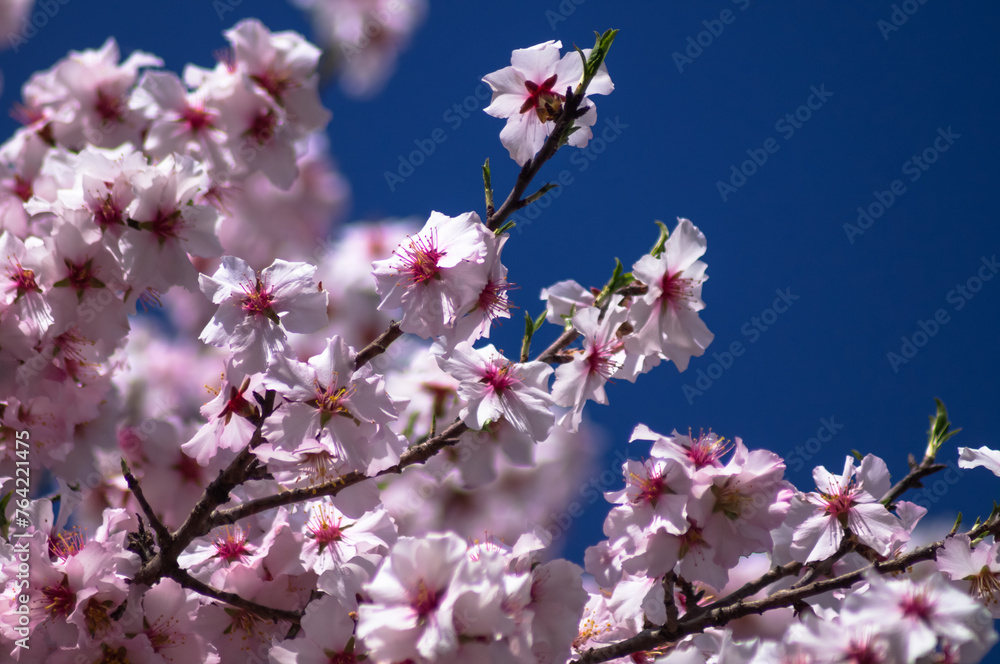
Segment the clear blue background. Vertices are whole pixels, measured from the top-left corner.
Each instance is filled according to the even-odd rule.
[[[617,91],[598,99],[598,131],[616,117],[622,129],[599,153],[563,151],[544,169],[539,185],[568,168],[573,180],[531,224],[522,224],[505,251],[519,311],[540,312],[539,289],[567,277],[599,287],[609,275],[616,255],[629,267],[655,240],[654,219],[691,218],[708,236],[705,321],[717,340],[683,375],[667,365],[638,381],[610,386],[612,406],[589,409],[620,450],[638,421],[662,432],[704,428],[788,455],[817,433],[824,417],[843,425],[830,443],[811,446],[808,462],[790,464],[789,477],[807,491],[813,487],[809,474],[816,463],[839,470],[849,449],[883,455],[897,479],[905,472],[907,454],[921,455],[934,396],[942,398],[962,432],[955,440],[959,445],[1000,447],[998,395],[1000,279],[989,281],[957,312],[947,293],[976,274],[982,258],[1000,254],[995,189],[1000,174],[997,124],[1000,5],[927,0],[886,40],[877,22],[890,20],[894,3],[709,2],[465,2],[433,0],[428,18],[383,94],[362,103],[327,89],[323,99],[335,115],[329,131],[333,150],[354,191],[353,219],[484,210],[479,166],[489,156],[499,197],[508,191],[518,170],[498,141],[503,122],[484,115],[475,95],[483,75],[509,64],[510,51],[551,39],[591,47],[593,30],[621,29],[608,63]],[[259,16],[272,29],[310,30],[303,14],[283,2],[245,0],[220,19],[211,0],[156,2],[71,0],[17,53],[0,53],[5,84],[0,103],[10,107],[30,73],[50,66],[70,49],[95,48],[113,34],[126,54],[137,48],[159,55],[177,72],[188,62],[211,66],[213,51],[225,45],[220,32],[246,16]],[[978,469],[955,475],[922,496],[943,514],[963,509],[968,522],[987,513],[1000,481]],[[898,178],[907,189],[865,233],[850,243],[843,227]],[[914,358],[894,371],[887,357],[940,308],[951,318]],[[411,176],[390,191],[384,174],[440,127],[447,138]],[[771,137],[780,148],[725,202],[716,186]],[[746,348],[703,394],[688,400],[681,389],[736,340]],[[565,553],[580,562],[584,548],[598,540],[607,505],[599,504],[575,524]],[[932,145],[941,127],[961,135],[915,183],[902,170],[905,161]],[[789,138],[774,125],[807,101],[811,86],[824,86],[833,95]],[[684,51],[727,8],[734,18],[681,72],[671,54]],[[772,305],[778,288],[800,298],[753,342],[747,325]],[[523,325],[518,319],[503,326],[500,346],[513,353]],[[474,111],[457,126],[448,109],[467,101]],[[945,449],[941,461],[956,460],[954,449]]]

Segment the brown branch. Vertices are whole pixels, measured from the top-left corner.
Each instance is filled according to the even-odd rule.
[[[523,165],[512,190],[501,206],[492,214],[488,214],[486,226],[491,230],[498,230],[513,212],[526,206],[528,202],[522,199],[529,185],[544,163],[552,157],[559,148],[567,132],[572,125],[589,107],[580,108],[586,94],[584,89],[576,93],[568,88],[562,110],[551,133],[537,154]]]
[[[674,595],[674,590],[676,574],[672,571],[665,575],[662,583],[664,591],[664,601],[667,619],[665,625],[670,630],[676,630],[678,619],[678,609]]]
[[[236,457],[205,489],[201,497],[178,530],[168,535],[165,541],[160,544],[159,550],[136,574],[131,582],[153,586],[162,577],[171,575],[178,569],[177,558],[194,539],[210,530],[209,518],[215,508],[229,501],[230,491],[245,482],[254,460],[252,450],[263,441],[262,432],[263,423],[275,410],[274,402],[276,394],[273,390],[267,390],[261,406],[261,412],[255,419],[256,428],[250,442]]]
[[[908,474],[898,482],[879,500],[889,509],[893,507],[896,500],[906,491],[910,489],[919,487],[922,479],[930,475],[945,469],[947,465],[935,463],[935,456],[925,456],[919,465],[913,466]]]
[[[344,489],[364,481],[392,474],[398,474],[406,467],[425,462],[443,448],[457,443],[459,437],[470,428],[462,422],[456,421],[438,435],[412,447],[402,454],[398,463],[371,476],[358,472],[350,472],[323,484],[291,490],[246,502],[231,508],[214,511],[207,519],[205,532],[216,526],[230,524],[247,517],[275,508],[305,501],[324,496],[334,496]]]
[[[171,538],[170,532],[157,517],[145,496],[138,481],[131,472],[124,459],[121,460],[122,471],[128,487],[135,497],[156,535],[157,541],[157,545],[162,548],[167,545]],[[140,535],[142,529],[140,519]]]
[[[169,577],[184,587],[204,595],[252,613],[266,619],[276,621],[283,620],[298,624],[303,614],[300,612],[269,607],[251,601],[243,598],[239,595],[214,588],[189,575],[184,569],[174,569]]]
[[[820,580],[805,586],[780,590],[765,598],[749,602],[739,601],[721,606],[710,605],[703,611],[689,619],[682,619],[674,630],[664,626],[647,629],[628,639],[609,646],[591,649],[581,654],[574,664],[595,664],[637,653],[649,651],[712,627],[722,627],[734,620],[753,614],[760,614],[770,610],[795,606],[808,598],[834,590],[847,588],[863,580],[867,573],[874,572],[881,575],[902,572],[916,563],[934,559],[937,551],[949,538],[945,538],[889,560],[872,564],[860,570],[844,574],[836,578]],[[1000,519],[990,519],[965,534],[972,539],[988,534],[1000,535]],[[790,573],[795,565],[788,565],[770,571],[762,577],[774,577],[780,574]],[[736,592],[741,593],[750,586],[760,584],[760,579]],[[719,601],[728,602],[731,596]]]
[[[391,344],[403,334],[398,322],[393,321],[383,333],[369,344],[357,354],[355,361],[355,370],[358,370],[375,357],[386,352]]]
[[[773,568],[757,579],[749,582],[737,590],[709,605],[708,609],[728,606],[753,595],[770,585],[785,577],[797,575],[803,567],[802,563],[794,561],[785,565]]]

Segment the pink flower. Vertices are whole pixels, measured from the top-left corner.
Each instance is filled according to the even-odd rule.
[[[794,503],[788,515],[788,525],[795,527],[791,550],[793,556],[802,563],[823,560],[836,553],[848,529],[863,544],[871,548],[879,555],[888,555],[893,541],[905,541],[906,534],[898,518],[890,513],[878,500],[890,489],[888,470],[883,460],[869,454],[862,461],[860,467],[854,468],[854,457],[846,457],[843,474],[839,477],[832,475],[823,467],[816,467],[813,473],[818,491],[801,496],[803,501]]]
[[[318,93],[318,77],[317,68],[321,53],[320,49],[307,42],[300,34],[290,31],[272,33],[257,19],[245,19],[224,34],[233,47],[235,61],[238,71],[247,76],[252,83],[287,111],[289,120],[303,133],[321,129],[329,122],[331,115],[321,104]]]
[[[302,635],[297,638],[284,640],[273,647],[268,654],[270,661],[276,664],[326,664],[342,662],[346,664],[357,661],[354,652],[361,649],[348,644],[353,639],[355,624],[350,615],[351,611],[332,596],[327,595],[307,605],[302,622]]]
[[[609,403],[604,388],[605,383],[616,374],[623,365],[625,352],[623,343],[617,333],[620,326],[626,319],[628,311],[620,306],[622,295],[612,297],[606,312],[602,316],[599,308],[589,307],[577,311],[572,318],[573,327],[583,336],[583,349],[574,353],[572,361],[561,365],[555,370],[555,381],[553,387],[553,399],[556,404],[572,409],[560,420],[560,424],[574,431],[579,427],[585,402],[589,399],[601,404]]]
[[[662,253],[657,257],[646,255],[633,265],[633,275],[648,287],[648,291],[633,303],[629,311],[629,319],[636,331],[626,344],[628,352],[645,355],[658,354],[674,362],[679,371],[685,371],[691,356],[700,356],[715,337],[697,315],[705,306],[701,299],[702,286],[707,277],[705,273],[707,265],[698,259],[704,254],[707,246],[705,236],[688,219],[679,219],[677,227],[667,240]]]
[[[202,290],[219,308],[199,338],[212,346],[231,349],[234,367],[248,373],[261,372],[281,354],[289,352],[285,331],[305,333],[315,332],[327,324],[327,295],[314,285],[313,278],[316,268],[305,263],[290,263],[279,259],[257,274],[240,257],[224,256],[220,267],[212,277],[200,275],[199,280]]]
[[[372,374],[370,364],[354,371],[355,353],[340,337],[332,337],[324,351],[303,363],[282,356],[270,365],[263,384],[267,389],[276,389],[285,402],[281,408],[284,414],[281,421],[265,428],[270,444],[268,452],[287,458],[301,449],[315,450],[317,446],[331,454],[339,470],[357,470],[363,472],[390,466],[399,459],[405,440],[390,430],[389,424],[397,418],[396,402],[385,392],[383,378]]]
[[[442,349],[438,346],[439,363],[442,369],[461,382],[457,392],[466,402],[459,416],[473,429],[483,429],[488,423],[504,418],[517,430],[530,436],[536,441],[544,440],[555,421],[550,408],[552,401],[547,390],[547,380],[552,371],[551,367],[541,362],[513,363],[506,359],[491,345],[475,350],[467,341],[456,346],[450,357],[445,358]]]
[[[181,445],[181,449],[204,467],[221,449],[226,449],[237,452],[250,442],[256,426],[247,418],[257,413],[257,407],[253,398],[254,389],[260,389],[260,376],[245,377],[239,386],[230,382],[232,377],[224,380],[214,399],[203,406],[199,411],[208,420],[191,439]]]
[[[1000,543],[994,542],[990,543],[980,542],[973,548],[967,535],[958,535],[946,540],[944,545],[937,551],[936,558],[938,570],[965,587],[989,609],[994,618],[1000,617],[1000,561],[997,556]]]
[[[982,466],[1000,477],[1000,452],[984,446],[976,450],[966,447],[959,447],[960,457],[958,464],[960,468],[968,469]]]
[[[421,539],[406,537],[399,540],[367,588],[372,603],[360,605],[358,612],[357,636],[367,647],[374,658],[380,661],[401,661],[419,656],[432,660],[453,650],[458,646],[456,629],[453,620],[453,599],[450,594],[457,568],[466,557],[467,545],[457,535],[450,534],[431,534]]]
[[[954,646],[983,641],[986,634],[980,634],[985,626],[995,643],[997,637],[986,609],[968,595],[949,584],[939,573],[918,581],[910,579],[888,580],[872,573],[868,577],[869,587],[866,592],[849,594],[845,601],[843,619],[845,624],[854,624],[868,627],[877,626],[887,633],[898,632],[898,644],[902,661],[910,662],[934,652],[942,640]]]
[[[0,275],[0,302],[10,305],[10,310],[35,334],[43,333],[53,322],[53,315],[51,307],[44,295],[40,282],[46,281],[51,276],[44,271],[48,264],[47,257],[48,253],[41,238],[31,237],[23,242],[7,230],[0,237],[0,267],[3,271]]]
[[[136,186],[136,199],[132,204],[131,217],[133,224],[121,240],[123,264],[131,291],[127,300],[133,306],[140,294],[150,288],[164,293],[177,284],[195,293],[198,284],[197,272],[187,256],[214,257],[223,253],[215,231],[220,217],[210,206],[194,204],[195,195],[207,188],[207,178],[197,170],[197,164],[190,158],[170,156],[157,164],[149,175],[134,182]]]
[[[399,246],[390,258],[372,263],[378,294],[383,298],[378,309],[387,311],[401,306],[404,313],[399,328],[426,338],[447,334],[460,314],[477,303],[488,279],[486,260],[496,240],[474,211],[453,218],[433,211],[423,229]]]
[[[549,41],[529,48],[513,50],[511,65],[487,75],[482,79],[494,90],[491,104],[484,109],[487,114],[499,118],[509,118],[500,135],[501,141],[518,165],[523,165],[539,151],[550,134],[561,111],[567,88],[575,89],[583,77],[583,63],[578,52],[569,52],[560,59],[561,41]],[[596,109],[588,97],[580,108],[589,107],[586,113],[575,121],[576,130],[569,136],[568,143],[575,147],[585,147],[592,136],[591,128],[596,121]],[[608,94],[615,89],[603,63],[600,70],[588,86],[587,94]],[[583,54],[588,57],[591,49],[584,49]]]

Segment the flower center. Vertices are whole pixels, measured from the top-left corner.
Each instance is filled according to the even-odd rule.
[[[540,122],[555,121],[561,113],[564,96],[552,91],[557,79],[557,75],[553,75],[539,85],[531,81],[525,81],[525,86],[529,94],[519,112],[523,114],[534,108]]]
[[[618,352],[623,346],[622,342],[618,340],[612,340],[602,344],[596,343],[591,347],[590,352],[586,357],[589,373],[592,375],[598,375],[602,376],[606,379],[610,379],[613,374],[620,368],[620,363],[612,359],[612,356]]]
[[[180,210],[169,210],[171,211],[158,210],[156,217],[153,221],[141,224],[141,226],[151,231],[157,238],[161,245],[168,239],[179,237],[179,233],[185,224]]]
[[[125,105],[121,97],[108,94],[102,90],[97,90],[97,97],[95,101],[95,112],[104,120],[119,122],[124,122],[124,115]]]
[[[687,532],[680,536],[680,544],[679,557],[683,558],[693,549],[698,549],[704,546],[706,542],[702,534],[702,529],[691,523]]]
[[[321,505],[308,527],[314,538],[318,544],[321,552],[328,546],[335,545],[343,539],[343,530],[341,527],[342,517],[337,517],[335,523],[333,516]]]
[[[669,306],[676,309],[681,307],[690,308],[687,304],[694,301],[693,289],[697,282],[692,279],[680,277],[680,272],[672,274],[665,273],[661,281],[661,286],[662,294],[660,299],[663,307]]]
[[[111,603],[98,603],[93,597],[88,603],[87,607],[84,612],[84,618],[86,626],[92,637],[96,637],[104,634],[111,628],[112,622],[107,612],[107,606]]]
[[[485,369],[483,377],[480,382],[487,384],[497,393],[501,393],[520,382],[519,377],[512,370],[513,364],[497,359],[493,359]]]
[[[29,269],[24,269],[17,258],[10,256],[8,259],[12,266],[5,269],[8,277],[13,283],[7,289],[17,291],[16,300],[29,293],[36,292],[41,292],[41,288],[36,284],[34,271]]]
[[[184,483],[191,483],[200,486],[202,482],[202,468],[195,459],[181,452],[180,459],[170,468],[179,474]]]
[[[691,437],[689,432],[689,436],[692,440],[692,445],[687,450],[687,455],[697,469],[708,466],[718,465],[720,459],[731,447],[726,439],[718,436],[712,432],[699,434],[697,438]]]
[[[273,297],[270,291],[258,276],[253,285],[246,284],[243,289],[246,294],[241,300],[242,307],[249,314],[256,316],[265,316],[269,318],[275,315],[271,307],[273,301]]]
[[[246,544],[246,537],[238,527],[235,531],[235,533],[227,528],[225,530],[225,538],[216,539],[214,543],[216,548],[216,557],[221,558],[228,563],[235,561],[244,561],[250,551]]]
[[[834,494],[820,494],[826,503],[825,512],[830,515],[837,517],[841,521],[845,520],[850,510],[856,505],[854,479],[852,478],[846,487],[838,487],[838,492]]]
[[[53,617],[59,616],[66,617],[72,612],[75,606],[75,593],[66,585],[67,581],[64,575],[63,579],[58,585],[46,587],[42,589],[43,602],[43,608]]]
[[[477,308],[491,321],[495,320],[503,313],[509,310],[509,305],[506,291],[510,289],[510,285],[504,280],[500,282],[496,282],[490,280],[481,292],[478,299]]]
[[[741,516],[743,506],[750,502],[750,497],[739,492],[737,488],[729,485],[728,477],[724,485],[713,485],[711,490],[716,500],[713,512],[720,512],[727,518],[731,520],[737,520]]]
[[[198,133],[202,131],[213,127],[213,115],[202,108],[190,106],[185,106],[183,111],[181,117],[187,124],[190,131],[194,133]]]
[[[411,605],[421,619],[432,613],[437,607],[439,603],[439,599],[436,592],[425,584],[424,579],[419,579],[417,588],[411,600]]]
[[[122,216],[122,211],[114,200],[110,192],[105,197],[97,199],[91,203],[91,209],[94,215],[94,221],[102,230],[106,230],[111,226],[120,226],[126,224]]]
[[[20,198],[23,202],[27,202],[33,195],[33,187],[30,180],[26,180],[19,175],[15,175],[11,191]]]
[[[435,237],[431,236],[419,237],[410,239],[409,247],[403,249],[404,264],[400,270],[401,273],[408,275],[411,283],[420,284],[437,277],[439,273],[438,262],[446,253],[437,249]]]
[[[970,578],[972,589],[977,596],[982,600],[984,604],[990,605],[998,603],[998,594],[1000,594],[1000,581],[997,574],[990,570],[989,566],[983,566],[978,574]]]
[[[63,561],[65,561],[74,556],[85,546],[87,539],[85,535],[77,528],[49,537],[49,552]]]
[[[93,288],[102,288],[106,285],[96,277],[93,267],[93,257],[81,263],[74,263],[67,259],[63,259],[67,270],[67,274],[65,278],[55,283],[54,286],[61,287],[72,287],[81,297],[84,291]]]
[[[917,591],[912,594],[904,597],[901,603],[902,614],[907,617],[916,618],[924,622],[929,622],[933,612],[933,603],[930,599],[924,592]]]
[[[632,484],[637,490],[631,501],[634,504],[647,503],[655,505],[659,497],[668,491],[666,484],[665,478],[662,473],[662,468],[655,466],[650,466],[651,461],[644,464],[647,474],[646,478],[633,473],[629,476]]]
[[[269,69],[262,74],[249,77],[264,89],[273,98],[279,103],[283,105],[283,96],[285,92],[293,86],[293,82],[287,77]]]
[[[262,146],[270,142],[274,138],[275,130],[279,119],[273,110],[265,111],[255,116],[249,127],[244,134],[255,141]]]

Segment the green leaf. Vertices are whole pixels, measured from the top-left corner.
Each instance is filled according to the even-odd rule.
[[[559,185],[552,183],[547,183],[536,192],[525,199],[525,206],[534,202],[539,199],[547,193]]]
[[[509,220],[494,232],[496,236],[500,235],[516,225],[516,222],[512,220]]]
[[[539,316],[534,319],[525,311],[525,331],[521,351],[520,362],[526,362],[530,355],[530,347],[533,336],[544,323],[546,319],[546,313],[544,310]]]
[[[598,35],[593,49],[584,67],[584,78],[581,84],[581,92],[585,90],[587,86],[599,70],[601,65],[604,61],[618,32],[618,29],[607,30],[603,35]]]
[[[491,180],[491,175],[489,158],[487,158],[482,168],[487,212],[488,216],[492,215],[494,210],[493,191]]]
[[[633,282],[635,279],[631,273],[624,272],[623,266],[618,258],[615,259],[616,264],[611,278],[605,286],[601,290],[596,299],[595,306],[603,306],[609,297],[617,291]]]
[[[661,255],[665,248],[665,244],[669,236],[669,231],[666,225],[662,221],[656,220],[653,222],[660,227],[660,234],[658,239],[651,250],[651,254],[654,258],[658,258]]]
[[[929,416],[930,423],[930,427],[928,431],[928,443],[925,455],[931,459],[935,458],[943,443],[961,431],[961,428],[951,429],[952,424],[948,418],[946,407],[940,399],[935,398],[936,406],[936,411],[935,415]]]

